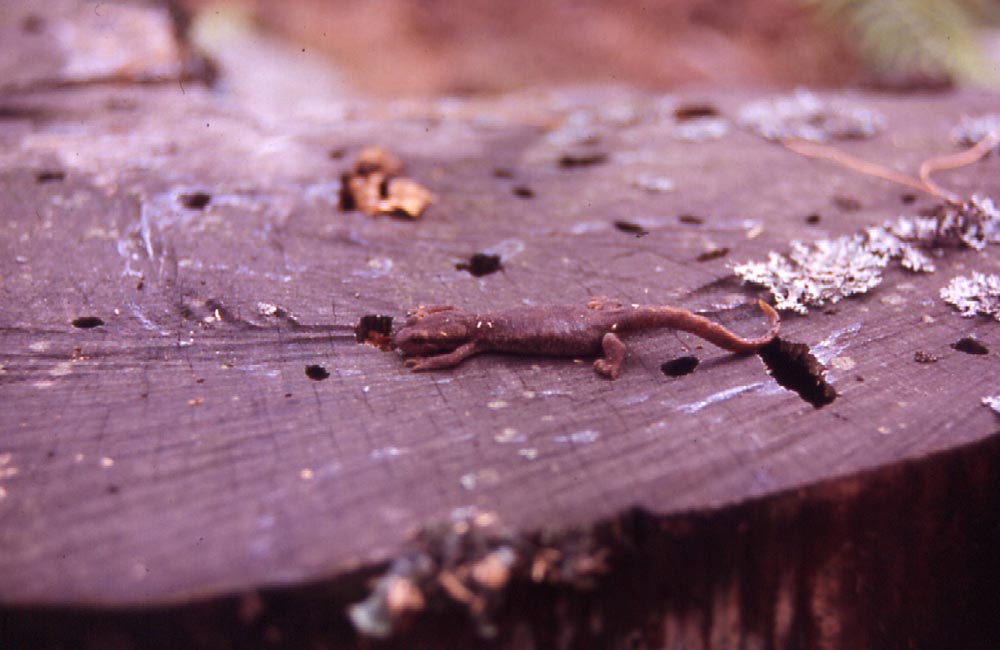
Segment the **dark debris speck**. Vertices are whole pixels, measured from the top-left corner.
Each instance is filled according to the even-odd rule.
[[[923,350],[919,350],[914,353],[914,360],[918,363],[926,364],[933,363],[938,361],[938,357],[931,353]]]
[[[210,204],[211,200],[211,195],[204,192],[194,192],[179,195],[178,199],[184,207],[196,210],[202,210]]]
[[[716,117],[720,114],[718,109],[713,105],[706,103],[692,103],[679,106],[673,111],[675,119],[679,121],[684,121],[709,117]]]
[[[978,340],[971,336],[967,336],[960,339],[950,346],[956,350],[967,354],[978,355],[985,355],[989,354],[989,348]]]
[[[595,152],[584,154],[566,154],[560,157],[558,161],[558,165],[563,168],[573,168],[589,166],[601,164],[607,162],[608,158],[607,154],[602,152]]]
[[[633,234],[637,237],[642,237],[651,233],[650,231],[636,223],[623,220],[616,220],[614,223],[614,227],[618,230],[626,233]]]
[[[697,256],[696,261],[701,262],[706,262],[724,257],[729,254],[730,250],[728,247],[721,247],[707,250]]]
[[[460,262],[455,265],[455,269],[466,271],[475,277],[481,277],[493,273],[502,269],[502,261],[499,255],[488,254],[479,252],[472,255],[467,262]]]
[[[862,206],[861,202],[857,199],[846,195],[835,195],[832,199],[834,206],[843,211],[850,212],[860,210]]]
[[[59,182],[65,180],[65,172],[61,170],[43,170],[38,172],[37,171],[35,178],[38,183],[42,183]]]
[[[100,318],[96,316],[83,316],[75,318],[72,322],[72,325],[77,328],[86,329],[92,329],[104,325],[104,321]]]
[[[321,381],[327,379],[331,374],[321,365],[314,364],[305,366],[305,372],[306,376],[315,381]]]

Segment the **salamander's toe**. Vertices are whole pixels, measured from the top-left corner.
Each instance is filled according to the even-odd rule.
[[[611,380],[616,380],[617,378],[619,369],[605,359],[601,358],[596,360],[593,365],[596,372],[601,375],[606,377]]]

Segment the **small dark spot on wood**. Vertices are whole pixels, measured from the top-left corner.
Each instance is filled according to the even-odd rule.
[[[609,156],[602,152],[596,152],[588,154],[566,154],[560,157],[558,161],[558,165],[563,168],[572,168],[596,165],[606,163]]]
[[[950,346],[958,351],[969,354],[976,355],[987,355],[989,351],[988,347],[973,337],[967,336],[960,339],[955,343]]]
[[[104,325],[104,321],[100,318],[95,316],[84,316],[75,318],[72,322],[72,325],[77,328],[87,329],[94,328]]]
[[[696,261],[701,262],[709,261],[725,257],[731,250],[727,247],[711,249],[703,252],[697,256]]]
[[[908,205],[913,204],[917,199],[917,195],[912,193],[903,193],[900,198],[902,203]]]
[[[855,379],[857,382],[861,383],[865,381],[864,377],[860,375],[857,375],[856,374]]]
[[[35,174],[36,182],[40,183],[59,182],[65,180],[65,172],[60,170],[42,170]]]
[[[501,256],[483,253],[476,253],[470,257],[469,262],[460,262],[455,265],[455,269],[467,271],[472,275],[476,277],[481,277],[495,272],[502,269]]]
[[[679,357],[666,362],[661,365],[661,370],[666,376],[675,377],[691,374],[700,363],[697,357],[688,355]]]
[[[197,384],[203,384],[205,383],[205,379],[203,378],[199,378],[195,380],[196,385]]]
[[[211,201],[211,195],[204,192],[195,192],[193,193],[189,193],[181,194],[178,198],[182,205],[190,209],[201,210],[205,208]]]
[[[633,234],[637,237],[642,237],[650,234],[650,231],[638,224],[632,222],[621,220],[614,221],[614,227],[618,230],[626,233]]]
[[[502,179],[511,179],[515,176],[512,170],[507,168],[495,168],[492,173],[495,178]]]
[[[833,402],[837,396],[835,389],[824,378],[825,368],[811,352],[808,345],[801,343],[793,343],[777,338],[760,349],[759,355],[767,367],[769,373],[779,385],[795,392],[804,400],[815,407],[820,408]]]
[[[829,309],[825,309],[823,313],[826,315],[831,316],[837,315],[839,313],[839,309],[837,308],[827,308]]]
[[[306,376],[315,381],[321,381],[327,379],[331,374],[321,365],[314,364],[305,366],[305,372]]]
[[[684,121],[709,117],[717,117],[720,113],[716,107],[707,103],[693,103],[679,106],[673,112],[674,117],[679,121]]]
[[[36,14],[27,14],[21,21],[21,28],[24,33],[33,34],[38,34],[45,28],[45,19]]]
[[[346,149],[342,148],[336,148],[328,151],[328,158],[334,160],[339,160],[343,158],[346,154]]]
[[[700,225],[704,223],[704,219],[700,217],[694,215],[688,214],[682,214],[678,216],[678,221],[681,223],[691,225]]]
[[[379,182],[378,187],[378,192],[379,198],[384,199],[388,198],[389,194],[389,183],[390,179],[386,177]]]
[[[362,316],[355,328],[356,339],[359,344],[367,343],[381,348],[387,342],[392,330],[393,317],[385,315],[370,314]]]
[[[512,193],[516,196],[521,198],[528,199],[533,198],[535,195],[534,191],[530,188],[526,186],[517,186],[512,189]]]
[[[927,364],[932,363],[938,361],[938,357],[931,353],[923,350],[919,350],[914,353],[914,360],[919,363]]]
[[[813,225],[821,223],[821,217],[818,213],[814,213],[807,216],[805,220],[807,224]]]
[[[46,458],[51,459],[55,457],[56,456],[56,452],[54,449],[50,449],[46,454]]]
[[[115,485],[111,485],[107,486],[106,491],[108,494],[115,495],[119,494],[120,490],[119,486]]]
[[[835,195],[832,199],[834,206],[843,211],[853,212],[861,209],[862,205],[858,199],[844,195]]]
[[[140,291],[144,289],[144,276],[141,276],[138,280],[136,284],[135,289]]]
[[[290,398],[292,397],[292,393],[285,393],[284,396],[284,398]]]

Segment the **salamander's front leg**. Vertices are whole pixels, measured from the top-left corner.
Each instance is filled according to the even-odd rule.
[[[429,315],[447,311],[457,311],[456,307],[449,305],[420,305],[415,308],[408,310],[407,315],[407,325],[414,325],[424,318]]]
[[[624,360],[627,348],[624,342],[615,334],[609,332],[604,335],[602,339],[602,348],[604,353],[604,357],[599,359],[594,362],[594,368],[598,373],[607,377],[612,380],[616,380],[622,364]]]
[[[448,353],[431,356],[424,356],[412,357],[405,360],[406,367],[414,371],[420,371],[440,369],[453,367],[459,364],[467,358],[477,353],[477,347],[475,342],[469,342]]]
[[[592,297],[587,304],[587,308],[599,311],[605,311],[618,309],[623,306],[621,302],[605,297]]]

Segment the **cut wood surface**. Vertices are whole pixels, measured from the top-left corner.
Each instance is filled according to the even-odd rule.
[[[0,602],[11,608],[175,605],[287,586],[282,607],[303,617],[314,583],[335,585],[322,602],[339,609],[365,596],[358,584],[409,551],[414,533],[482,515],[513,535],[584,530],[599,541],[623,527],[644,560],[616,566],[615,580],[600,594],[616,630],[662,613],[666,639],[702,638],[688,647],[732,647],[736,638],[769,639],[770,647],[864,647],[881,634],[920,645],[956,637],[920,617],[952,606],[983,626],[995,599],[967,596],[1000,571],[983,549],[996,542],[997,416],[980,401],[997,393],[998,323],[984,317],[962,318],[937,295],[955,274],[1000,273],[996,251],[941,248],[933,275],[891,268],[873,291],[800,316],[784,313],[781,339],[811,353],[825,369],[799,380],[829,382],[817,406],[776,382],[762,359],[787,365],[789,351],[737,357],[685,333],[663,332],[629,338],[629,355],[616,382],[595,374],[589,360],[479,355],[450,370],[412,374],[398,354],[355,342],[355,327],[365,315],[392,316],[398,328],[410,307],[448,304],[479,312],[526,305],[584,304],[594,296],[693,309],[750,338],[767,327],[754,302],[767,292],[738,282],[731,265],[789,250],[790,241],[842,235],[933,208],[937,199],[821,161],[804,158],[737,126],[740,106],[770,93],[704,91],[660,95],[607,87],[528,92],[496,98],[376,102],[351,99],[260,105],[183,78],[182,49],[145,65],[69,66],[50,40],[59,14],[24,16],[0,13],[0,37],[18,39],[17,49],[0,53],[0,70],[15,70],[0,87]],[[829,93],[884,113],[887,128],[875,138],[837,143],[849,154],[913,175],[924,158],[957,150],[949,131],[964,116],[996,111],[997,94],[966,92],[905,96]],[[437,198],[419,219],[375,216],[342,209],[341,180],[363,147],[384,146]],[[1000,161],[996,155],[934,178],[959,196],[1000,196]],[[680,119],[716,111],[728,128],[701,141],[677,138]],[[75,613],[15,621],[26,638]],[[989,351],[972,355],[952,346],[970,335]],[[533,644],[546,648],[558,634],[543,625]],[[898,560],[876,563],[860,538]],[[456,634],[455,627],[422,639],[429,648]],[[647,600],[622,614],[627,590]],[[525,647],[512,628],[500,631],[511,647]],[[141,10],[118,19],[157,25]],[[63,8],[83,30],[87,23],[68,2]],[[915,584],[913,602],[891,586]],[[197,613],[211,619],[230,602]],[[585,606],[577,621],[593,633]],[[910,494],[921,518],[907,517]]]
[[[332,106],[321,114],[269,119],[232,105],[219,92],[174,84],[150,87],[85,87],[7,95],[2,102],[3,279],[0,543],[0,598],[7,603],[147,604],[323,578],[394,557],[408,534],[475,507],[519,530],[585,525],[638,505],[656,514],[703,511],[975,442],[997,432],[997,417],[979,401],[996,390],[996,355],[973,356],[949,346],[969,334],[1000,350],[996,322],[961,318],[936,295],[955,273],[999,268],[993,251],[944,250],[934,275],[892,270],[873,292],[783,322],[783,339],[808,344],[839,396],[819,409],[775,383],[758,357],[727,354],[687,334],[661,333],[633,340],[621,377],[612,383],[572,360],[480,355],[447,372],[410,373],[397,355],[354,343],[353,326],[366,314],[402,315],[418,304],[453,304],[477,311],[527,304],[584,303],[593,295],[702,310],[749,337],[765,327],[752,302],[761,292],[735,281],[727,265],[787,249],[789,240],[850,233],[933,204],[924,196],[904,206],[899,187],[795,154],[737,128],[716,141],[674,140],[662,97],[603,90],[527,95],[491,101]],[[966,93],[905,98],[857,97],[888,116],[888,130],[876,139],[844,145],[854,154],[910,171],[926,156],[954,150],[947,132],[959,118],[995,107],[996,95]],[[420,220],[371,217],[338,209],[338,179],[362,145],[389,147],[439,198]],[[938,178],[960,194],[1000,195],[996,157]],[[571,113],[590,112],[599,142],[569,148],[552,134]],[[500,254],[503,270],[477,278],[455,265],[482,251]],[[714,93],[676,100],[709,102],[730,117],[748,96]],[[702,360],[693,374],[667,378],[660,364],[686,354]],[[640,173],[672,178],[675,191],[651,194],[630,182]],[[598,158],[593,164],[569,167],[559,161],[569,154]],[[616,221],[633,222],[649,232],[642,238],[614,227]],[[937,363],[915,363],[917,350],[938,356]],[[699,255],[717,248],[729,253],[700,263]],[[307,375],[314,364],[330,374],[320,381]],[[100,319],[97,327],[73,326],[80,317]],[[845,212],[845,196],[861,206]]]

